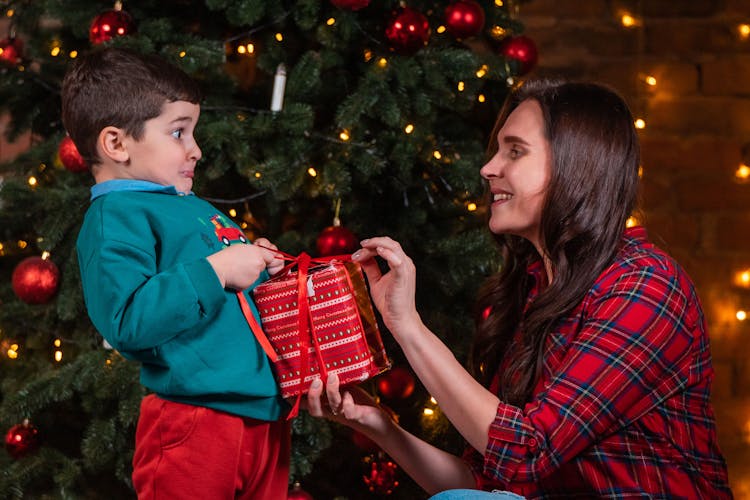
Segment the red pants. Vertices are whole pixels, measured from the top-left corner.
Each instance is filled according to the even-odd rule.
[[[281,500],[287,498],[291,435],[289,421],[266,422],[229,414],[207,408],[167,401],[150,394],[142,402],[136,434],[133,481],[139,500],[218,499],[240,499]]]

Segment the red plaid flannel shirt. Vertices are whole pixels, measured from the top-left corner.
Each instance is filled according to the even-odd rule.
[[[603,272],[580,304],[558,324],[546,342],[544,370],[532,400],[522,408],[500,403],[489,431],[488,447],[482,455],[469,447],[465,456],[475,474],[478,489],[505,489],[532,498],[703,498],[712,500],[731,498],[725,462],[717,444],[714,416],[709,397],[713,371],[703,313],[690,279],[674,260],[648,242],[644,228],[628,228],[616,262]],[[538,283],[528,296],[531,301],[538,293],[543,271],[538,263],[529,268]]]

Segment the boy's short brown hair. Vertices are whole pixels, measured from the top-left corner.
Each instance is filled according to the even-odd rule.
[[[138,141],[143,134],[144,122],[160,115],[163,105],[168,102],[185,101],[198,105],[202,96],[198,84],[184,72],[160,57],[153,55],[143,54],[127,49],[109,47],[93,51],[76,60],[65,76],[62,85],[62,118],[64,126],[88,166],[96,165],[100,160],[97,154],[96,144],[98,136],[102,129],[108,126],[121,128]]]

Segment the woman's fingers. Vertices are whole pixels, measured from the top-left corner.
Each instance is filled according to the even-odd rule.
[[[326,385],[326,393],[328,400],[329,411],[335,416],[341,412],[342,406],[342,396],[339,387],[339,379],[336,373],[329,373]]]
[[[323,390],[323,382],[318,378],[312,382],[308,391],[307,400],[307,409],[310,414],[317,417],[323,417],[324,415],[321,397]]]

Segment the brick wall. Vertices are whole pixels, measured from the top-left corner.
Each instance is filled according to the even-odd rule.
[[[734,315],[738,309],[750,310],[750,291],[733,284],[737,271],[750,268],[750,183],[739,182],[734,174],[743,161],[750,166],[750,38],[741,37],[738,25],[750,22],[750,0],[643,0],[639,1],[585,0],[562,2],[555,0],[531,0],[520,5],[519,17],[539,51],[539,63],[529,76],[560,76],[601,81],[615,87],[625,96],[635,114],[643,117],[648,125],[640,132],[643,150],[643,207],[646,217],[645,224],[654,240],[678,259],[695,281],[704,306],[710,331],[716,376],[713,393],[721,446],[727,458],[733,491],[737,499],[750,499],[750,321],[739,322]],[[619,20],[624,11],[642,20],[641,25],[626,29]],[[639,76],[656,76],[657,86],[649,87]]]

